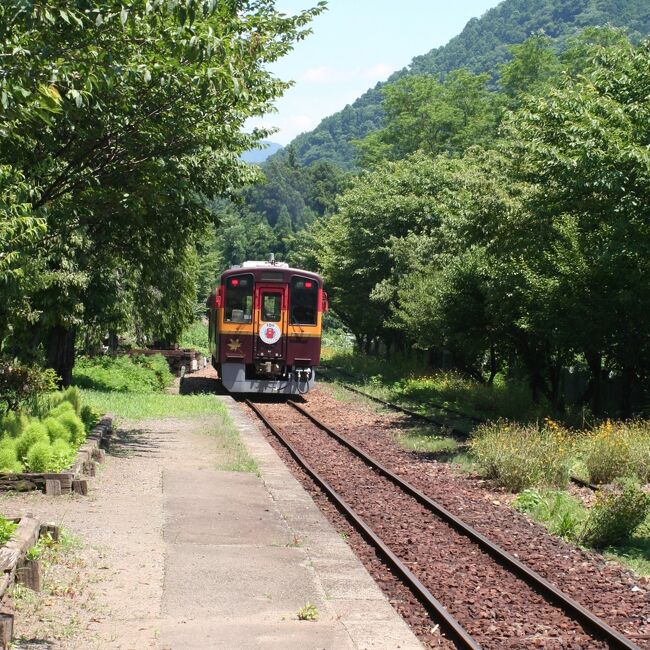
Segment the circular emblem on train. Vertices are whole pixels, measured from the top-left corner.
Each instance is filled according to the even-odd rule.
[[[279,327],[274,323],[270,322],[266,322],[261,324],[259,335],[262,340],[263,341],[268,344],[273,344],[277,342],[281,337],[281,331]]]

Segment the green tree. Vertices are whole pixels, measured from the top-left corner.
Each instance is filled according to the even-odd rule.
[[[520,175],[539,189],[531,200],[531,211],[544,226],[545,244],[541,253],[526,261],[525,269],[539,302],[548,306],[539,316],[551,323],[574,348],[582,352],[590,365],[595,383],[596,410],[599,383],[604,365],[620,373],[625,386],[621,409],[628,416],[633,382],[647,381],[650,358],[647,314],[650,309],[650,291],[647,279],[650,268],[650,240],[647,225],[650,215],[650,153],[646,144],[650,141],[650,105],[646,96],[650,81],[650,40],[635,47],[628,42],[611,47],[596,46],[593,50],[591,74],[573,78],[567,75],[547,97],[530,98],[509,123],[511,155],[520,162]],[[528,224],[518,224],[522,237]]]
[[[462,154],[470,145],[487,145],[494,140],[501,109],[501,101],[498,95],[487,88],[488,75],[475,75],[463,69],[451,72],[442,83],[431,77],[421,76],[407,76],[383,88],[386,126],[358,143],[362,160],[367,164],[373,164],[385,158],[396,160],[420,150],[433,156],[442,153]]]
[[[247,137],[240,130],[247,117],[265,112],[287,85],[268,74],[266,66],[287,52],[307,32],[306,25],[324,6],[289,17],[278,12],[272,0],[217,2],[210,0],[138,0],[134,2],[58,0],[30,3],[11,0],[0,7],[0,54],[4,63],[0,78],[0,162],[3,166],[1,193],[3,210],[10,215],[9,227],[0,234],[0,265],[7,266],[20,255],[39,255],[53,280],[34,293],[34,304],[43,317],[29,328],[39,330],[51,366],[67,381],[73,361],[76,329],[83,321],[90,272],[107,259],[106,250],[115,252],[110,264],[127,261],[142,280],[162,263],[176,264],[178,251],[185,251],[212,218],[201,197],[225,194],[255,175],[237,156],[267,133],[261,130]],[[186,293],[193,284],[175,277],[161,287],[170,309],[179,304],[179,311],[169,322],[172,330],[160,336],[173,336],[185,314]]]

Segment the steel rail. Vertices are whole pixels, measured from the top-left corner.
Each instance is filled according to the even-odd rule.
[[[395,404],[369,394],[362,391],[342,382],[337,382],[346,389],[394,410],[401,412],[412,417],[427,421],[442,427],[448,427],[447,423],[435,419],[430,416],[424,415],[417,412]],[[601,486],[589,482],[574,476],[570,476],[569,479],[578,486],[590,489],[591,491],[595,491],[599,490]],[[452,434],[465,440],[469,438],[470,434],[457,429],[451,428]],[[474,418],[477,422],[488,422],[485,420],[481,420]]]
[[[326,425],[304,408],[292,401],[287,401],[290,405],[380,473],[442,519],[461,534],[469,538],[494,559],[563,610],[613,647],[631,650],[640,650],[636,644],[610,626],[596,615],[565,594],[542,576],[496,544],[431,498],[384,466],[377,460],[366,453],[349,440]]]
[[[447,610],[385,543],[335,490],[311,467],[300,453],[295,449],[250,400],[246,400],[246,404],[252,409],[265,425],[289,452],[296,461],[345,514],[349,517],[360,532],[386,559],[388,563],[402,578],[407,585],[418,597],[427,609],[440,621],[441,625],[460,648],[471,650],[481,650],[481,647]]]

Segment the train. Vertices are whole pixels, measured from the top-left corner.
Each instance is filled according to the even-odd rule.
[[[208,299],[209,333],[209,345],[212,364],[217,371],[225,389],[232,393],[264,393],[286,395],[305,395],[314,385],[316,368],[320,361],[322,324],[323,314],[328,311],[328,298],[320,275],[275,261],[271,255],[270,261],[247,261],[232,267],[221,274],[218,285]]]

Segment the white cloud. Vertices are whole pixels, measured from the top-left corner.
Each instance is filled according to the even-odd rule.
[[[395,66],[390,64],[383,63],[379,63],[366,69],[361,73],[363,78],[370,82],[377,82],[386,79],[391,73],[395,71]]]
[[[306,115],[290,115],[286,121],[286,125],[281,129],[284,131],[292,131],[296,134],[310,129],[316,126],[317,122],[313,117]]]
[[[300,81],[318,84],[326,84],[339,83],[348,79],[351,71],[334,68],[330,66],[319,66],[317,67],[307,69],[300,77]]]
[[[367,68],[338,68],[330,66],[320,66],[307,69],[300,76],[299,81],[314,84],[336,84],[351,83],[355,81],[361,80],[365,82],[372,83],[385,79],[389,74],[395,70],[395,66],[387,63],[379,63]]]

